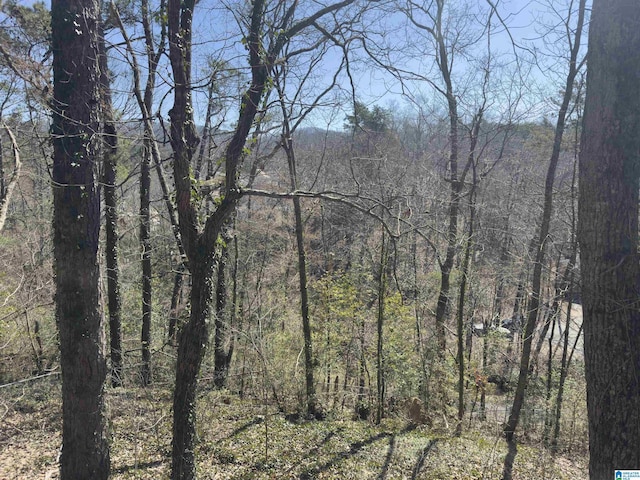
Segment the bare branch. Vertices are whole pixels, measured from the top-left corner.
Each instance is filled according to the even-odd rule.
[[[20,158],[20,154],[18,145],[14,135],[10,128],[4,123],[2,127],[10,138],[14,159],[14,167],[6,187],[6,192],[3,198],[0,198],[0,233],[3,229],[5,224],[8,211],[9,203],[16,185],[18,181],[22,165]]]

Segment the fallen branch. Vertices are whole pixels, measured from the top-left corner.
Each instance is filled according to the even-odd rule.
[[[48,373],[20,380],[6,384],[0,385],[0,389],[3,388],[9,387],[15,385],[29,382],[35,380],[44,378],[52,375],[56,375],[60,373],[56,370],[52,371]]]

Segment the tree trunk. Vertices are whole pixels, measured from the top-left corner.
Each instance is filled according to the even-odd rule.
[[[460,197],[464,180],[458,177],[458,158],[459,154],[458,139],[458,103],[453,87],[451,72],[452,65],[449,61],[447,49],[443,32],[442,19],[444,12],[444,1],[438,1],[436,16],[434,20],[434,28],[430,31],[434,38],[437,48],[437,62],[442,79],[445,85],[445,93],[448,109],[449,131],[449,162],[450,176],[448,180],[450,184],[449,222],[447,234],[447,245],[444,263],[440,261],[441,281],[436,310],[436,335],[440,350],[440,358],[444,358],[446,347],[446,334],[445,323],[450,301],[449,297],[450,289],[450,277],[455,258],[458,229],[458,218]]]
[[[122,344],[121,323],[121,302],[118,257],[118,221],[116,183],[117,151],[117,133],[113,116],[111,92],[111,82],[108,69],[103,28],[101,23],[100,30],[100,84],[102,99],[104,140],[103,183],[104,187],[106,245],[105,246],[108,308],[109,314],[110,347],[111,365],[111,384],[113,388],[123,386]]]
[[[482,421],[486,420],[486,379],[485,381],[488,361],[488,338],[487,331],[489,327],[489,323],[485,320],[483,323],[483,329],[485,333],[483,337],[483,341],[482,362],[481,366],[482,368],[481,388],[480,409],[480,417]]]
[[[157,47],[153,37],[148,0],[141,0],[141,21],[143,26],[148,68],[144,94],[141,87],[141,76],[136,54],[115,4],[111,3],[111,8],[126,45],[133,71],[134,83],[134,94],[141,112],[144,132],[144,147],[140,178],[140,233],[142,280],[142,321],[141,342],[142,362],[141,373],[142,385],[151,383],[151,324],[152,304],[150,224],[150,178],[151,160],[153,159],[179,252],[182,263],[186,260],[174,204],[171,198],[161,163],[160,154],[151,119],[157,67],[161,57],[164,53],[166,36],[166,21],[162,19],[160,37]],[[182,284],[182,278],[180,272],[175,278],[169,326],[169,343],[174,342],[177,310]],[[160,11],[164,10],[165,0],[160,2]],[[179,272],[185,267],[180,265]]]
[[[465,249],[462,267],[457,313],[457,355],[458,377],[458,421],[455,433],[460,436],[462,432],[462,426],[465,410],[465,374],[464,347],[465,335],[464,316],[466,297],[466,293],[470,272],[476,210],[476,192],[478,184],[478,179],[476,163],[476,148],[484,110],[484,105],[474,117],[470,138],[470,147],[465,172],[470,168],[472,172],[472,184],[468,195],[469,219],[468,232],[465,244]],[[469,364],[471,359],[472,338],[470,325],[468,329],[468,335],[467,339],[469,356]]]
[[[367,418],[369,414],[369,406],[366,398],[366,394],[365,390],[366,386],[366,340],[365,336],[366,328],[366,322],[365,317],[363,314],[360,319],[359,330],[359,338],[360,342],[359,349],[359,366],[358,389],[358,398],[356,406],[356,412],[359,418],[363,420]]]
[[[4,161],[4,151],[3,140],[0,135],[0,205],[4,203],[5,198],[6,194],[5,180]],[[0,120],[4,121],[2,117],[2,112],[0,109]]]
[[[590,477],[595,480],[611,478],[615,469],[638,469],[640,464],[640,316],[637,297],[640,290],[640,271],[638,249],[638,209],[640,132],[640,97],[636,94],[640,79],[640,3],[624,0],[595,0],[593,6],[590,28],[589,59],[579,172],[579,234],[585,340],[585,366],[589,425]]]
[[[554,354],[553,343],[556,326],[556,322],[559,321],[557,308],[556,311],[552,311],[549,315],[552,319],[550,324],[551,326],[551,332],[548,338],[548,347],[546,381],[545,411],[544,420],[543,441],[545,445],[549,446],[549,437],[552,424],[551,423],[551,417],[550,413],[552,389],[553,385],[553,362]]]
[[[184,263],[180,263],[174,277],[174,285],[171,298],[170,311],[169,315],[168,338],[169,344],[172,345],[176,344],[176,340],[180,307],[182,296],[184,273]]]
[[[237,184],[237,173],[244,145],[254,119],[258,102],[264,89],[265,71],[253,72],[254,80],[245,96],[242,110],[235,133],[227,148],[225,156],[226,175],[225,198],[213,213],[207,217],[204,227],[200,229],[198,214],[192,202],[191,193],[190,164],[199,140],[195,128],[191,98],[191,28],[195,0],[168,0],[168,12],[169,54],[175,83],[173,108],[169,112],[171,123],[171,143],[174,155],[174,176],[180,235],[192,276],[191,299],[191,312],[189,320],[180,330],[176,370],[176,384],[174,394],[172,458],[171,480],[191,480],[196,477],[195,458],[195,408],[197,379],[208,340],[208,317],[212,292],[212,277],[216,262],[215,251],[218,237],[228,217],[235,208],[239,195]],[[258,49],[257,30],[251,41],[251,49]],[[255,14],[262,16],[262,4],[257,1],[253,8],[260,11]],[[255,85],[257,76],[261,84]],[[255,26],[256,30],[260,27],[259,22]]]
[[[241,301],[239,302],[238,285],[238,271],[239,265],[238,246],[237,235],[233,234],[233,249],[234,253],[233,268],[231,274],[232,282],[231,302],[229,316],[229,327],[230,331],[229,346],[227,351],[226,366],[227,376],[228,376],[231,363],[235,349],[236,336],[238,331],[240,331],[241,325],[237,325],[237,319],[239,307],[239,303],[241,305]],[[234,218],[233,224],[235,232],[235,226],[236,218]]]
[[[141,347],[142,358],[141,371],[142,386],[148,386],[151,382],[151,342],[152,286],[151,279],[152,275],[151,254],[150,223],[150,183],[151,139],[145,137],[140,176],[140,240],[142,275],[142,314]]]
[[[301,313],[303,332],[305,364],[305,386],[307,405],[307,415],[311,417],[315,416],[317,412],[317,406],[314,375],[314,364],[309,307],[306,266],[306,254],[304,246],[304,238],[302,216],[300,201],[299,197],[294,197],[293,202],[296,227],[296,239],[298,254],[299,277],[301,304]]]
[[[541,351],[550,329],[551,327],[551,335],[555,335],[552,326],[555,327],[556,322],[559,311],[560,297],[561,293],[558,289],[560,284],[559,275],[560,262],[562,255],[562,251],[558,251],[558,255],[556,264],[554,284],[554,294],[552,298],[550,298],[551,304],[549,308],[544,314],[544,319],[530,360],[529,371],[530,375],[537,374],[539,367],[538,362]],[[551,264],[549,264],[549,271],[553,269]]]
[[[516,295],[514,300],[514,304],[512,313],[512,317],[513,321],[520,325],[520,320],[519,320],[522,316],[522,311],[524,306],[523,303],[525,303],[524,292],[524,284],[526,280],[526,275],[524,275],[525,278],[519,281],[516,290]],[[531,251],[531,248],[528,250]]]
[[[194,168],[194,177],[196,180],[200,180],[202,166],[205,152],[205,147],[212,142],[211,122],[213,114],[213,110],[216,99],[216,94],[219,94],[216,90],[216,81],[215,74],[212,74],[209,80],[209,86],[207,92],[208,98],[207,105],[207,109],[205,117],[205,122],[202,131],[202,140]],[[209,158],[207,167],[207,180],[211,179],[210,178],[212,158]]]
[[[106,419],[104,415],[104,383],[106,376],[105,342],[103,326],[104,319],[99,296],[99,279],[98,252],[100,221],[100,199],[96,176],[101,142],[96,132],[100,132],[99,39],[100,7],[96,0],[53,0],[51,6],[53,69],[54,77],[52,139],[53,144],[54,250],[54,274],[56,289],[56,320],[58,325],[61,357],[63,426],[60,474],[62,480],[108,479],[110,462]]]
[[[31,322],[29,314],[29,308],[25,308],[24,312],[25,316],[25,321],[27,333],[32,351],[37,375],[40,375],[44,373],[43,356],[42,342],[40,332],[40,324],[37,318],[34,322],[33,335],[31,332]]]
[[[379,425],[384,415],[385,380],[384,341],[384,326],[385,306],[387,261],[388,255],[384,228],[382,228],[381,248],[378,281],[378,296],[377,301],[378,305],[377,314],[377,352],[376,356],[377,376],[377,399],[376,422]]]
[[[566,323],[563,335],[563,343],[562,356],[560,368],[560,375],[556,397],[553,432],[550,444],[551,451],[555,453],[557,450],[560,431],[560,425],[564,395],[564,387],[567,376],[571,358],[575,349],[580,334],[576,335],[576,339],[570,356],[568,350],[569,336],[572,318],[571,315],[573,303],[572,295],[567,303]],[[574,161],[571,190],[571,251],[568,269],[570,268],[564,288],[566,292],[573,292],[575,281],[575,268],[577,257],[578,244],[577,237],[577,218],[576,205],[578,154],[579,150],[578,133],[578,123],[576,123],[574,150]]]
[[[314,363],[308,293],[306,259],[306,252],[304,242],[304,226],[302,216],[300,197],[293,197],[292,201],[294,208],[296,243],[297,249],[301,315],[304,345],[305,369],[305,384],[307,416],[312,417],[317,416],[317,402],[314,377]],[[290,186],[293,192],[298,189],[297,167],[293,142],[293,133],[291,129],[289,113],[284,102],[284,96],[280,90],[281,108],[283,115],[283,124],[282,145],[287,156],[290,182]]]
[[[225,386],[227,381],[229,364],[231,360],[232,348],[225,349],[225,344],[229,336],[229,316],[226,311],[227,297],[227,272],[229,252],[229,244],[232,239],[226,230],[222,235],[224,244],[221,248],[220,257],[217,268],[216,303],[214,345],[214,384],[216,388],[221,388]]]
[[[18,181],[22,165],[20,158],[18,146],[15,138],[12,132],[8,126],[4,123],[3,128],[11,140],[14,160],[14,166],[13,171],[10,177],[6,180],[4,171],[0,171],[0,180],[2,181],[2,191],[0,195],[0,233],[4,227],[8,213],[9,203]],[[0,142],[0,154],[3,156],[2,146]],[[0,170],[3,168],[0,164]]]
[[[178,344],[178,357],[173,404],[173,434],[171,479],[176,480],[194,479],[196,470],[195,459],[196,429],[196,417],[195,410],[197,379],[209,339],[208,324],[210,301],[213,292],[211,279],[215,265],[215,259],[213,255],[203,258],[193,258],[190,263],[192,267],[191,310],[189,321],[180,329]]]
[[[174,103],[169,113],[171,124],[170,137],[173,154],[174,177],[180,234],[192,276],[191,313],[190,319],[180,332],[176,371],[176,387],[174,398],[172,473],[172,480],[192,480],[196,475],[194,458],[195,438],[195,387],[207,340],[207,315],[211,298],[211,277],[215,267],[218,238],[230,216],[234,211],[241,194],[238,180],[246,143],[267,86],[267,81],[274,64],[291,38],[310,26],[321,17],[353,2],[346,0],[323,8],[310,17],[290,25],[295,12],[295,3],[284,14],[281,29],[276,29],[275,39],[266,50],[262,41],[266,0],[254,0],[251,4],[246,41],[251,74],[251,81],[242,96],[239,115],[234,132],[227,145],[224,156],[225,178],[222,197],[215,210],[201,222],[192,195],[190,164],[199,141],[195,126],[191,95],[192,23],[196,0],[167,0],[167,18],[170,62],[174,83]]]
[[[551,451],[555,453],[557,449],[560,432],[560,425],[564,393],[564,387],[568,373],[569,364],[568,357],[569,352],[568,347],[569,336],[572,317],[571,318],[572,301],[570,300],[567,304],[567,311],[566,324],[563,339],[563,347],[560,374],[558,389],[556,396],[556,401],[554,413],[554,421],[553,432],[550,444]]]
[[[441,279],[436,309],[436,335],[439,347],[439,355],[444,358],[446,347],[446,331],[445,324],[450,302],[450,278],[456,252],[457,232],[458,215],[459,205],[459,193],[456,187],[452,186],[451,196],[449,210],[449,227],[447,241],[447,248],[444,262],[440,263]]]
[[[533,268],[532,285],[527,317],[524,332],[519,374],[514,400],[508,421],[504,427],[504,431],[507,441],[511,443],[520,418],[520,413],[523,406],[529,378],[529,368],[533,338],[539,311],[542,276],[542,269],[544,261],[546,243],[550,228],[553,200],[553,186],[562,143],[566,117],[572,97],[575,78],[579,70],[578,57],[580,50],[582,31],[585,16],[586,0],[580,0],[578,8],[578,19],[572,46],[568,73],[562,102],[558,113],[553,148],[545,181],[544,204],[539,231],[534,239],[532,252],[536,253]],[[504,472],[511,471],[508,467]],[[510,475],[505,480],[511,479]]]
[[[148,0],[142,0],[141,5],[142,21],[145,39],[147,58],[148,72],[143,102],[139,102],[143,119],[144,130],[143,153],[140,169],[140,236],[142,283],[142,313],[141,346],[142,361],[141,368],[141,379],[143,387],[149,385],[152,381],[151,352],[152,287],[150,196],[151,182],[151,161],[157,146],[151,122],[149,116],[153,106],[153,98],[155,90],[155,76],[160,57],[164,52],[166,30],[164,20],[161,20],[161,33],[158,48],[154,52],[154,42],[150,24],[150,16]],[[138,79],[135,83],[137,97],[140,101],[140,84]],[[173,208],[168,204],[171,219]],[[165,2],[161,2],[161,11]],[[139,78],[139,71],[135,73]],[[177,245],[180,249],[180,240]]]
[[[413,311],[415,322],[415,332],[416,342],[415,347],[420,363],[420,375],[418,387],[418,394],[424,405],[428,407],[429,395],[429,377],[428,352],[424,345],[422,320],[419,309],[419,305],[420,291],[418,287],[418,267],[417,244],[417,232],[411,236],[411,243],[410,247],[412,270],[412,287],[414,292]]]
[[[475,182],[474,182],[469,200],[470,215],[468,236],[466,240],[465,250],[462,267],[457,313],[457,354],[456,358],[458,369],[458,421],[455,432],[457,436],[461,435],[465,409],[465,364],[464,357],[465,347],[464,343],[465,339],[464,316],[467,283],[470,269],[472,241],[474,225],[475,209],[474,200],[475,190]]]

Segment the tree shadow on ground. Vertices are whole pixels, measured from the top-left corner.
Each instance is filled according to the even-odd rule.
[[[383,480],[386,478],[391,460],[395,450],[396,442],[396,436],[394,433],[389,439],[389,446],[386,457],[381,471],[377,478],[379,480]]]
[[[252,420],[239,427],[234,430],[228,435],[224,439],[229,439],[234,437],[254,426],[262,424],[264,420],[260,417],[257,417]]]
[[[437,439],[434,439],[429,442],[425,448],[420,451],[417,462],[412,471],[411,480],[416,480],[422,468],[423,468],[426,457],[435,446],[437,442]]]
[[[385,480],[395,449],[396,441],[396,437],[407,433],[415,429],[415,425],[410,424],[397,433],[385,432],[381,432],[364,440],[351,443],[348,450],[338,453],[332,458],[323,464],[306,468],[299,476],[299,480],[309,480],[313,478],[317,475],[328,470],[343,461],[357,454],[367,446],[385,438],[389,438],[389,448],[381,472],[377,478],[380,480]],[[330,438],[335,435],[338,431],[331,431],[322,442],[311,450],[308,455],[309,457],[318,452],[321,446],[327,443]]]
[[[323,446],[327,444],[336,434],[343,432],[345,428],[341,427],[327,433],[320,443],[313,448],[308,452],[308,456],[311,457],[315,456]]]
[[[299,476],[300,480],[309,480],[313,478],[317,475],[328,470],[339,463],[360,452],[363,448],[380,440],[392,436],[392,434],[388,432],[382,432],[363,440],[365,441],[354,442],[350,444],[349,450],[336,454],[333,458],[321,465],[305,469]]]

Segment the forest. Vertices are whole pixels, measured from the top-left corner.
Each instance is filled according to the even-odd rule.
[[[638,238],[640,167],[640,4],[625,0],[71,0],[5,0],[0,3],[0,479],[430,479],[640,479],[640,264]]]

